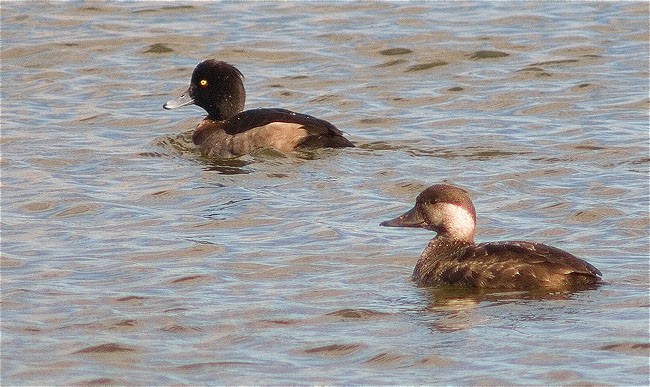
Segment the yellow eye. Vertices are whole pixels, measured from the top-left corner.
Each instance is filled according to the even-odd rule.
[[[208,82],[207,80],[203,79],[199,81],[200,85],[204,87],[207,86]]]

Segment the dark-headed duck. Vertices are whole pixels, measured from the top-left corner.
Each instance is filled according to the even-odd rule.
[[[519,241],[475,243],[474,238],[476,223],[475,209],[467,192],[453,185],[439,184],[428,187],[417,197],[415,206],[409,211],[394,219],[382,222],[380,226],[397,227],[416,227],[434,231],[438,234],[431,240],[419,258],[413,273],[413,279],[420,285],[446,284],[480,288],[524,289],[543,288],[570,288],[594,284],[600,281],[601,272],[590,264],[565,251],[539,243]]]
[[[304,114],[296,113],[285,109],[263,108],[243,111],[245,100],[245,90],[243,84],[243,76],[237,68],[225,62],[209,59],[199,63],[194,70],[188,90],[175,100],[169,101],[162,106],[166,109],[173,109],[192,104],[203,107],[209,115],[199,123],[193,134],[193,141],[205,155],[221,158],[237,157],[261,148],[273,148],[286,153],[300,147],[354,147],[352,143],[343,136],[342,132],[329,122]]]

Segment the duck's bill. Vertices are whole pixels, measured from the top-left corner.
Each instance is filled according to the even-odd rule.
[[[189,105],[194,104],[194,99],[190,97],[189,88],[188,90],[181,95],[181,96],[174,100],[171,100],[167,102],[163,105],[163,108],[169,110]]]
[[[409,211],[391,220],[385,221],[379,224],[380,226],[391,227],[409,227],[426,228],[426,223],[415,206]]]

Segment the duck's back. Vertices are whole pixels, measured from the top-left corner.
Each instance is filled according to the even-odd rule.
[[[565,251],[539,243],[517,241],[474,244],[464,242],[440,240],[436,238],[430,242],[420,258],[413,274],[415,280],[421,285],[430,285],[441,283],[486,288],[521,289],[578,287],[599,282],[601,273],[595,267]]]
[[[272,148],[282,151],[290,151],[297,148],[308,147],[354,147],[352,143],[343,136],[342,132],[329,122],[309,115],[297,113],[283,109],[252,109],[241,112],[234,116],[223,121],[214,121],[207,119],[198,125],[192,140],[206,153],[217,156],[226,157],[242,155],[261,148]]]
[[[299,124],[308,132],[309,136],[327,138],[333,140],[333,144],[340,143],[340,147],[353,147],[354,145],[347,140],[339,129],[329,122],[310,115],[298,113],[289,110],[276,108],[262,108],[258,109],[252,109],[244,111],[225,121],[225,131],[230,134],[237,134],[249,130],[252,128],[264,126],[273,123]]]

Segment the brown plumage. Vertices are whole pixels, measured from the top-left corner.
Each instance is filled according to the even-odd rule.
[[[526,289],[539,288],[555,288],[578,287],[598,283],[602,274],[597,268],[567,252],[557,248],[538,243],[521,241],[474,243],[476,221],[475,209],[466,191],[450,185],[438,184],[425,189],[417,198],[415,208],[392,220],[380,223],[384,227],[419,227],[434,231],[438,234],[429,243],[418,260],[412,278],[421,285],[447,284],[481,288]]]

